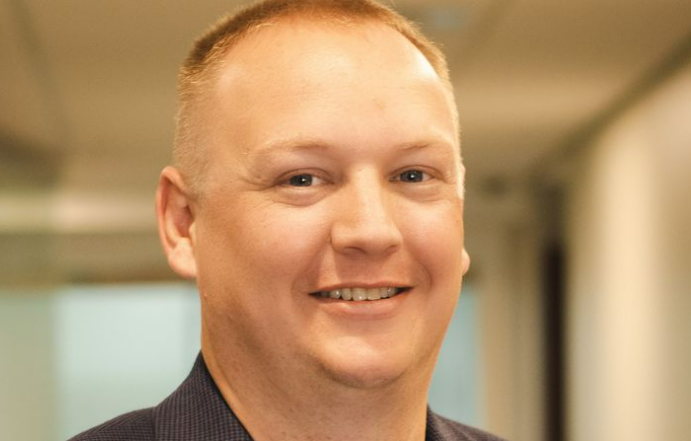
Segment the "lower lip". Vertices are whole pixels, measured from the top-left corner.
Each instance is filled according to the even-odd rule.
[[[350,319],[363,320],[379,320],[394,316],[404,303],[412,291],[408,290],[392,297],[378,300],[352,301],[334,299],[319,297],[313,299],[318,303],[320,308],[328,313]]]

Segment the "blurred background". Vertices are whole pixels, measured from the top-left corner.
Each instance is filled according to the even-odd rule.
[[[430,398],[434,410],[517,441],[685,441],[691,432],[691,123],[691,2],[684,0],[586,0],[567,2],[543,0],[396,0],[396,7],[442,45],[449,58],[463,127],[463,152],[468,170],[467,241],[473,263],[436,372]],[[199,307],[194,286],[180,282],[166,266],[155,231],[153,198],[159,170],[170,161],[177,69],[195,35],[240,2],[214,0],[182,1],[0,0],[0,439],[10,441],[62,440],[121,412],[158,403],[185,377],[199,348]]]

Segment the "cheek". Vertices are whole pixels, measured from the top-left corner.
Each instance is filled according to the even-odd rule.
[[[294,288],[294,283],[301,283],[301,278],[319,259],[320,254],[324,252],[329,241],[329,220],[327,214],[315,207],[306,208],[284,207],[275,207],[263,214],[256,222],[253,228],[254,234],[245,236],[247,249],[251,249],[252,259],[255,265],[259,265],[264,269],[262,278],[266,275],[266,271],[271,271],[271,278],[280,279],[284,289],[287,282]]]
[[[440,345],[458,300],[462,284],[463,268],[463,250],[464,244],[463,235],[462,204],[451,201],[441,203],[418,210],[416,216],[410,216],[406,225],[408,241],[408,249],[412,256],[426,274],[427,284],[425,291],[426,298],[420,306],[423,318],[420,327],[426,345],[432,350]]]
[[[415,214],[406,216],[404,226],[404,235],[408,238],[407,245],[414,258],[420,262],[427,271],[431,283],[446,286],[453,282],[453,286],[460,284],[463,268],[462,256],[464,244],[463,238],[464,234],[462,216],[462,203],[453,201],[445,201],[434,205],[407,211]]]
[[[315,213],[303,208],[299,210],[289,208],[273,203],[257,203],[253,204],[238,200],[235,204],[208,214],[200,226],[200,237],[198,285],[203,298],[203,307],[208,313],[207,325],[226,335],[244,336],[245,344],[254,344],[257,348],[262,347],[268,342],[282,340],[276,334],[285,336],[292,335],[292,330],[300,326],[301,315],[295,311],[296,305],[292,300],[306,273],[328,241],[325,228],[324,213]]]
[[[234,203],[207,215],[202,229],[203,235],[200,239],[199,259],[205,261],[198,266],[214,272],[208,279],[220,282],[227,287],[233,285],[246,290],[278,290],[283,291],[291,287],[296,278],[310,265],[328,240],[328,223],[325,214],[312,209],[288,207],[269,201],[254,201],[239,197]]]

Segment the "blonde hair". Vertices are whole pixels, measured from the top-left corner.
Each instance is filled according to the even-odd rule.
[[[198,191],[207,163],[207,154],[203,151],[205,142],[198,127],[202,123],[199,106],[206,91],[210,89],[209,85],[217,79],[224,55],[244,37],[264,25],[293,17],[311,19],[318,21],[332,21],[344,24],[355,24],[367,21],[389,26],[407,38],[424,56],[451,93],[452,89],[445,57],[438,47],[421,33],[417,25],[393,10],[373,0],[264,0],[241,9],[237,12],[223,17],[197,39],[181,67],[178,77],[178,95],[179,99],[173,155],[175,164],[180,169],[187,184],[193,192]]]

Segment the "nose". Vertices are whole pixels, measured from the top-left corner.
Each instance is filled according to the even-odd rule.
[[[384,256],[392,253],[399,249],[402,243],[402,235],[397,223],[398,218],[395,197],[386,190],[386,183],[374,176],[367,178],[361,177],[345,185],[341,190],[341,196],[338,200],[338,206],[334,211],[335,218],[331,230],[331,242],[334,250],[340,253],[353,255]]]

